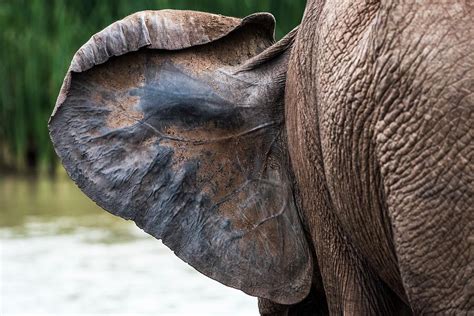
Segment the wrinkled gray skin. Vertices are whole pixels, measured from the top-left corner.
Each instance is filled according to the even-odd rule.
[[[313,240],[328,304],[331,314],[398,314],[397,309],[406,304],[416,314],[465,314],[474,312],[473,237],[474,201],[473,197],[474,25],[473,5],[464,1],[444,1],[434,4],[428,1],[327,1],[309,0],[289,64],[286,95],[286,113],[289,149],[302,200],[305,222]]]
[[[51,138],[69,174],[84,192],[110,212],[131,220],[174,250],[177,255],[203,273],[223,283],[258,297],[261,315],[339,315],[468,314],[474,312],[473,237],[474,195],[473,184],[474,36],[474,8],[464,0],[433,4],[429,1],[335,1],[309,0],[301,26],[272,47],[268,37],[274,21],[266,15],[257,15],[241,20],[172,11],[141,13],[95,38],[73,61],[50,124]],[[168,34],[189,34],[189,42]],[[107,49],[87,50],[109,43]],[[128,51],[133,53],[107,61]],[[191,31],[181,26],[191,22]]]

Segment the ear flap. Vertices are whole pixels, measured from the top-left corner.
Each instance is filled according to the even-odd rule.
[[[160,239],[182,259],[209,277],[253,295],[284,304],[296,303],[306,296],[310,287],[312,272],[312,259],[298,215],[292,189],[292,181],[284,132],[283,101],[288,39],[258,55],[273,42],[274,18],[267,14],[257,14],[242,20],[195,12],[166,10],[140,12],[113,24],[95,36],[78,51],[73,60],[50,121],[50,133],[57,152],[70,176],[88,196],[109,212],[133,221],[148,233]]]

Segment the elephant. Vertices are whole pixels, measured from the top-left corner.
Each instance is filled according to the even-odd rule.
[[[74,54],[49,122],[50,137],[67,172],[85,194],[110,213],[135,222],[145,232],[163,241],[177,256],[208,277],[256,297],[261,315],[376,315],[465,314],[474,313],[473,234],[473,181],[474,39],[473,6],[466,1],[390,0],[308,0],[301,24],[275,44],[274,36],[275,18],[267,13],[257,13],[241,19],[193,11],[160,10],[138,12],[112,24],[95,35]]]

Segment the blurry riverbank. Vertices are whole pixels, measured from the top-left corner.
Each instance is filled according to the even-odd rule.
[[[200,274],[179,259],[159,241],[145,234],[132,223],[117,218],[102,210],[80,192],[65,175],[53,180],[48,177],[31,178],[0,175],[0,315],[187,315],[257,315],[257,300],[238,291],[224,286]]]

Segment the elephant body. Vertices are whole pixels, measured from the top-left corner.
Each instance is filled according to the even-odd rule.
[[[474,27],[472,6],[465,2],[398,1],[335,1],[309,0],[300,27],[272,46],[273,17],[260,13],[242,20],[186,11],[150,11],[138,13],[115,23],[93,37],[75,54],[50,122],[51,137],[66,169],[82,190],[110,213],[129,219],[173,249],[178,256],[209,277],[258,297],[261,315],[336,315],[467,314],[473,311],[473,149]]]
[[[430,4],[426,1],[399,4],[389,1],[340,1],[337,6],[310,1],[297,38],[289,65],[286,100],[286,114],[290,153],[302,197],[303,208],[315,247],[324,284],[335,284],[325,291],[332,313],[383,314],[395,313],[402,302],[409,305],[415,313],[462,313],[473,309],[472,272],[473,193],[472,189],[473,101],[472,97],[474,52],[473,11],[460,3]]]

